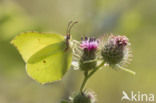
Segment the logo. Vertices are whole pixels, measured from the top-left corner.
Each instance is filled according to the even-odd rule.
[[[140,102],[144,102],[145,103],[146,102],[151,103],[149,102],[154,102],[155,95],[152,93],[147,93],[149,94],[145,93],[141,93],[140,91],[136,92],[132,91],[129,93],[129,95],[124,91],[122,91],[122,95],[123,95],[121,99],[121,101],[128,100],[126,101]]]

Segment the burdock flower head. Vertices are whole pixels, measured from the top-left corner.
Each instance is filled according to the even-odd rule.
[[[82,38],[82,40],[80,44],[80,48],[82,49],[82,54],[80,58],[79,65],[81,70],[87,71],[91,69],[95,68],[97,63],[95,59],[96,59],[96,55],[98,47],[99,41],[97,39],[93,38],[92,38],[84,37],[86,38]]]
[[[123,69],[127,71],[133,73],[131,74],[135,74],[134,72],[130,71],[127,69],[122,67],[123,64],[128,63],[129,59],[130,55],[131,57],[129,48],[130,44],[128,38],[126,36],[114,35],[110,35],[107,42],[106,42],[102,48],[102,50],[101,54],[105,62],[111,66],[112,67],[117,66],[121,69]]]
[[[123,60],[125,56],[127,57],[129,51],[127,50],[129,45],[130,45],[128,41],[128,38],[125,36],[117,36],[111,35],[108,39],[108,40],[104,46],[102,50],[102,54],[103,58],[105,61],[106,62],[110,65],[114,65],[119,63]]]

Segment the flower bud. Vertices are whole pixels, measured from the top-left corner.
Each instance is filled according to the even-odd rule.
[[[87,71],[92,69],[96,67],[97,62],[95,61],[96,57],[97,47],[98,49],[98,42],[99,44],[98,40],[97,40],[94,38],[89,38],[85,37],[84,41],[82,38],[82,44],[81,42],[80,47],[83,51],[81,52],[83,52],[80,59],[79,63],[81,71],[82,70]],[[91,61],[93,62],[88,62]]]
[[[73,102],[74,103],[95,103],[95,95],[91,92],[87,92],[83,93],[80,93],[74,97]]]
[[[128,47],[129,44],[128,39],[126,36],[116,36],[112,35],[110,36],[109,36],[108,40],[104,46],[103,46],[101,54],[105,62],[107,62],[110,66],[114,66],[114,65],[118,64],[124,60],[125,60],[124,58],[129,56],[126,56],[129,54]],[[129,58],[125,58],[127,59]]]

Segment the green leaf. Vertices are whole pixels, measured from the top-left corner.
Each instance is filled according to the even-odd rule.
[[[71,64],[72,58],[72,51],[70,48],[67,50],[65,50],[66,46],[66,43],[64,37],[60,35],[56,34],[50,34],[32,33],[25,33],[16,37],[12,42],[17,48],[23,57],[26,62],[26,70],[29,76],[33,79],[37,81],[42,84],[43,84],[56,81],[59,80],[63,79],[62,78],[69,68]]]

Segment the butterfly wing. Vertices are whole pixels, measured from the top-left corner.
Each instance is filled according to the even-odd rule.
[[[49,34],[31,33],[26,33],[28,34],[23,34],[13,40],[13,44],[16,46],[20,53],[23,57],[26,63],[26,70],[29,76],[33,79],[37,81],[42,84],[43,84],[56,81],[62,79],[62,78],[65,73],[69,68],[72,60],[72,53],[71,49],[65,51],[66,45],[66,43],[63,36],[55,34]],[[24,40],[21,40],[22,39]]]
[[[64,51],[65,49],[65,42],[61,42],[54,45],[51,45],[45,48],[34,55],[27,64],[27,71],[28,75],[40,83],[43,84],[56,81],[59,80],[61,80],[64,75],[69,68],[72,60],[72,51],[69,49],[68,51]]]
[[[33,55],[38,51],[48,46],[49,45],[57,43],[64,40],[64,37],[61,35],[55,34],[45,33],[29,32],[25,32],[27,33],[23,33],[15,37],[11,42],[18,50],[23,58],[25,62],[27,62],[29,58]]]

